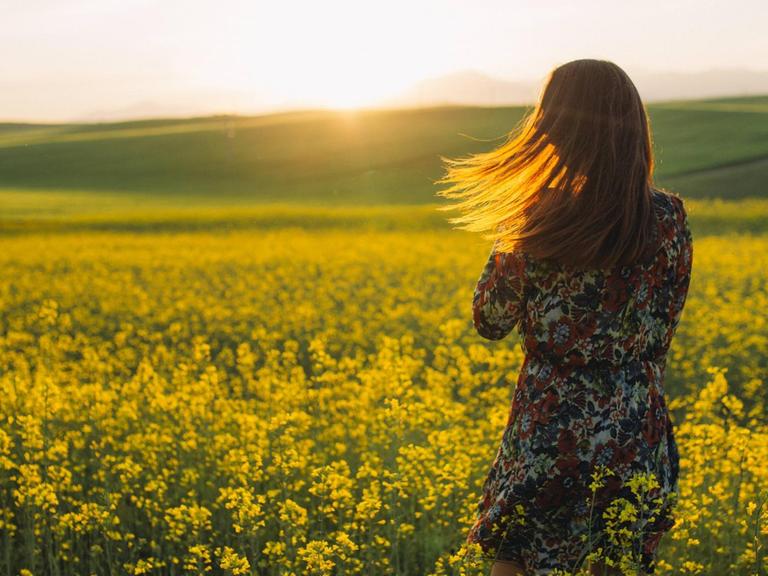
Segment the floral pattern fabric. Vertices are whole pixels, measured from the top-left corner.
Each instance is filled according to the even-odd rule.
[[[525,253],[491,253],[478,281],[473,298],[473,323],[479,335],[490,340],[500,340],[517,327],[525,354],[501,442],[486,479],[467,541],[478,543],[487,558],[516,561],[532,575],[547,574],[554,569],[577,570],[583,560],[586,534],[593,540],[604,531],[603,513],[616,497],[632,498],[626,480],[639,473],[653,473],[660,485],[649,493],[653,521],[646,523],[640,535],[641,548],[636,555],[648,575],[655,572],[656,552],[661,536],[675,524],[673,501],[678,497],[679,455],[663,386],[666,354],[679,322],[688,291],[693,256],[692,237],[682,199],[674,195],[653,190],[659,247],[651,260],[633,265],[602,269],[578,270],[546,260],[537,260]],[[592,474],[600,464],[612,470],[590,507]]]

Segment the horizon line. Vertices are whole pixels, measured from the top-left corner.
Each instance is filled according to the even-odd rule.
[[[112,125],[169,120],[179,121],[201,119],[252,118],[285,115],[321,113],[353,114],[359,113],[427,110],[445,108],[483,108],[487,109],[504,108],[529,108],[535,106],[537,102],[500,104],[475,104],[446,101],[441,103],[390,105],[367,105],[344,107],[323,106],[307,107],[303,106],[280,108],[264,112],[217,112],[194,114],[127,117],[123,119],[85,120],[62,121],[39,119],[32,120],[4,119],[0,118],[0,126],[61,126],[84,125]],[[768,97],[768,92],[761,93],[744,93],[709,96],[701,98],[671,98],[642,100],[645,105],[652,106],[662,105],[670,103],[703,102],[761,97]]]

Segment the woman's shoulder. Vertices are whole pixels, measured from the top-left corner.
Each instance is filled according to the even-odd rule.
[[[677,193],[652,187],[652,196],[655,206],[660,210],[663,217],[668,220],[673,221],[679,221],[683,219],[687,216],[685,204],[682,197]]]
[[[689,232],[686,209],[683,199],[677,193],[657,188],[651,188],[653,203],[658,217],[654,237],[660,239],[654,258],[658,258],[659,254],[664,254],[668,260],[672,258],[674,252],[679,249],[680,244]],[[584,270],[552,260],[544,258],[538,258],[525,252],[519,251],[514,255],[521,261],[525,263],[527,273],[532,277],[537,274],[540,276],[549,275],[555,272],[559,274],[578,274],[614,271],[617,267]],[[638,266],[646,267],[648,262],[640,262]]]
[[[672,260],[692,239],[685,202],[682,197],[675,193],[667,191],[654,189],[654,202],[661,208],[662,241],[668,260]]]

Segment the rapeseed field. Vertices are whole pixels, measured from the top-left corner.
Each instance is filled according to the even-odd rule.
[[[471,293],[491,245],[479,238],[441,226],[430,208],[313,212],[265,210],[255,216],[145,221],[76,220],[55,226],[20,223],[3,226],[0,242],[0,570],[2,575],[179,574],[412,575],[487,574],[488,567],[463,545],[483,481],[501,439],[523,354],[515,334],[500,342],[485,341],[472,330]],[[668,358],[665,387],[682,459],[677,523],[660,546],[658,574],[766,574],[768,533],[768,434],[766,372],[768,365],[768,204],[764,200],[737,205],[689,201],[695,246],[695,265],[686,309]],[[617,535],[630,538],[639,516],[623,508]]]

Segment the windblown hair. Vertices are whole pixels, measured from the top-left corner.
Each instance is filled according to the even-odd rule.
[[[648,116],[635,85],[618,65],[604,60],[580,59],[563,64],[550,72],[536,106],[506,138],[506,142],[495,150],[455,160],[440,157],[447,166],[446,174],[434,183],[452,185],[436,195],[461,200],[456,204],[438,207],[438,211],[459,209],[465,215],[448,219],[461,229],[478,232],[492,231],[483,237],[494,240],[498,252],[522,251],[540,259],[549,259],[576,268],[605,268],[636,263],[649,257],[655,250],[655,214],[652,194],[654,161]]]

